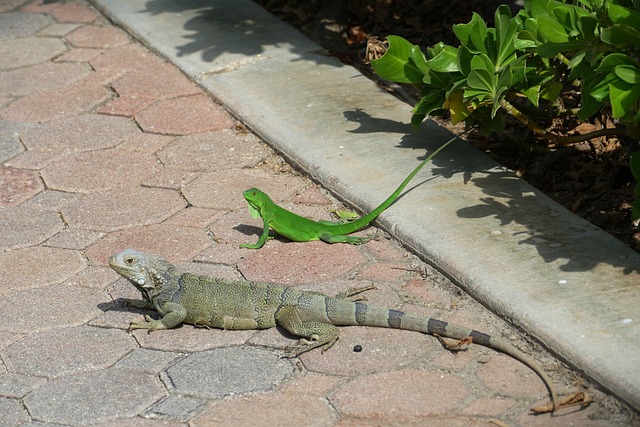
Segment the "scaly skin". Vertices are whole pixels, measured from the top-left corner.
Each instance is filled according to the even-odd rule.
[[[339,297],[331,297],[320,293],[258,282],[233,281],[181,272],[161,257],[128,249],[111,257],[109,263],[114,270],[132,282],[142,293],[144,301],[125,299],[128,305],[157,311],[162,316],[157,321],[145,315],[145,322],[131,322],[130,329],[142,328],[150,331],[173,328],[182,323],[232,330],[266,329],[279,325],[295,336],[303,337],[296,343],[285,349],[285,357],[293,357],[317,347],[328,350],[339,338],[339,326],[365,326],[409,330],[461,340],[468,340],[498,350],[515,358],[531,368],[544,382],[549,391],[555,410],[556,406],[556,396],[552,383],[535,361],[506,342],[481,332],[435,319],[414,315],[397,310],[369,305]]]
[[[346,243],[359,245],[368,241],[372,237],[347,236],[365,227],[374,220],[395,201],[407,185],[422,168],[429,161],[444,148],[460,136],[458,135],[446,142],[419,164],[389,197],[371,212],[359,219],[348,223],[340,222],[336,223],[328,221],[314,221],[291,212],[275,204],[268,195],[256,188],[247,189],[243,194],[249,205],[250,212],[253,218],[263,218],[263,231],[256,244],[240,244],[241,248],[257,249],[262,247],[269,238],[269,229],[293,241],[302,242],[321,240],[328,243]]]

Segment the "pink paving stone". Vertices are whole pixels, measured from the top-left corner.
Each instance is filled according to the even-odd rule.
[[[96,13],[86,6],[78,3],[67,2],[62,4],[58,7],[51,10],[49,12],[58,22],[67,23],[92,23],[97,17]]]
[[[238,263],[238,267],[244,276],[249,280],[294,284],[327,281],[338,278],[347,273],[356,269],[367,261],[356,246],[344,244],[333,245],[317,242],[299,243],[294,242],[278,245],[269,245],[257,250],[248,250],[247,257]],[[304,244],[304,251],[300,246]]]
[[[203,94],[159,101],[137,114],[135,119],[144,131],[154,133],[174,135],[185,135],[233,127],[235,123],[223,109],[212,101],[209,97]]]
[[[184,199],[176,191],[150,188],[133,187],[125,191],[118,189],[95,193],[91,193],[78,199],[62,210],[63,216],[70,226],[80,228],[97,231],[114,231],[162,222],[186,206]]]
[[[28,13],[39,13],[48,14],[61,6],[61,3],[57,2],[46,2],[43,0],[34,0],[21,8],[21,12]]]
[[[101,55],[91,60],[90,64],[95,70],[114,75],[123,75],[130,71],[134,71],[142,73],[147,70],[145,75],[149,78],[153,78],[153,74],[148,74],[158,69],[162,71],[167,70],[169,66],[148,50],[138,44],[133,43],[116,49],[107,50]],[[173,71],[179,73],[174,67]],[[181,78],[186,79],[183,74]]]
[[[115,149],[89,151],[67,156],[43,169],[41,173],[44,181],[49,188],[63,191],[83,193],[121,188],[128,188],[137,186],[149,176],[161,169],[161,166],[153,155]]]
[[[43,185],[39,178],[37,173],[30,171],[22,170],[9,167],[0,166],[0,206],[16,206],[44,189]]]
[[[54,62],[58,63],[71,62],[88,62],[92,59],[100,55],[103,51],[102,49],[80,48],[76,48],[67,52],[56,58]]]
[[[139,134],[139,128],[131,120],[124,118],[90,114],[63,118],[51,121],[26,132],[22,136],[23,141],[30,150],[57,152],[74,152],[96,150],[112,147]]]
[[[137,114],[155,102],[157,101],[152,98],[146,98],[136,95],[132,95],[120,96],[106,103],[97,110],[98,113],[132,118]]]
[[[87,26],[83,26],[74,31],[66,36],[65,38],[72,46],[82,48],[97,48],[106,49],[126,45],[131,41],[127,34],[114,27]]]
[[[427,372],[415,369],[407,369],[390,372],[384,372],[356,378],[338,389],[331,401],[340,415],[375,422],[390,422],[399,424],[419,421],[435,414],[445,414],[452,410],[468,395],[468,391],[463,382],[456,376],[435,372]]]
[[[91,111],[98,105],[109,99],[112,95],[107,89],[99,84],[83,80],[70,86],[60,89],[34,93],[19,99],[2,110],[2,117],[8,120],[43,122],[64,117],[72,116]]]
[[[37,245],[60,231],[64,228],[64,224],[59,216],[57,212],[39,209],[34,209],[21,206],[17,207],[7,207],[0,210],[0,250],[13,249],[35,245]]]
[[[501,354],[497,354],[492,357],[477,370],[477,375],[484,384],[491,389],[502,394],[523,398],[528,398],[538,396],[543,396],[548,392],[542,381],[537,375],[526,366],[520,362],[506,355]]]
[[[395,282],[399,281],[406,276],[410,267],[408,263],[402,263],[398,262],[394,263],[388,262],[377,262],[358,273],[358,277],[362,279],[367,279],[376,281]]]
[[[198,427],[217,425],[242,426],[259,426],[333,426],[337,419],[335,412],[325,399],[297,395],[293,396],[279,394],[248,396],[242,396],[211,404],[189,424]]]
[[[246,168],[255,166],[268,155],[268,149],[252,134],[243,134],[230,129],[223,129],[215,131],[200,133],[179,137],[156,154],[165,166],[195,171],[217,171],[230,168]]]
[[[5,163],[6,166],[17,168],[35,170],[40,170],[52,163],[64,157],[64,154],[51,152],[45,152],[33,150],[28,150],[14,157]]]
[[[23,96],[35,92],[40,92],[67,86],[77,82],[91,73],[91,69],[86,65],[67,63],[52,63],[49,62],[11,71],[4,73],[0,73],[0,93],[14,97]]]
[[[110,256],[127,248],[133,248],[140,251],[156,254],[169,258],[175,262],[190,260],[209,246],[211,241],[204,228],[160,224],[148,226],[132,228],[111,233],[86,250],[86,254],[94,265],[107,265]]]
[[[113,88],[120,96],[136,96],[145,98],[162,99],[174,98],[180,96],[184,96],[202,94],[201,90],[190,80],[176,68],[172,64],[156,61],[153,57],[147,67],[137,66],[129,66],[124,69],[128,71],[112,83]]]
[[[130,151],[140,152],[152,154],[160,150],[169,143],[174,140],[174,137],[170,136],[159,135],[139,132],[133,134],[122,143],[118,148]]]
[[[65,229],[49,239],[46,243],[49,246],[57,247],[61,248],[82,250],[95,242],[104,236],[104,233],[93,231],[77,229]]]

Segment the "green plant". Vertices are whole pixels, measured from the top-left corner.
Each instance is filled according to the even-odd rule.
[[[490,28],[479,15],[474,14],[470,23],[453,25],[453,32],[461,44],[457,47],[439,43],[423,51],[400,36],[388,36],[389,49],[381,58],[371,61],[374,71],[383,78],[396,82],[413,84],[421,90],[421,98],[413,109],[412,124],[416,128],[427,117],[449,114],[453,123],[465,122],[468,126],[477,126],[485,134],[504,134],[507,114],[516,118],[539,138],[556,144],[570,144],[605,135],[615,135],[637,139],[640,135],[640,0],[577,0],[573,3],[556,0],[525,0],[523,9],[513,18],[507,5],[498,6],[494,18],[495,27]],[[575,118],[583,122],[602,110],[608,112],[619,125],[584,134],[568,135],[547,130],[542,124],[551,117]],[[573,108],[565,108],[563,100],[578,96],[579,103]],[[539,146],[529,146],[529,150],[542,150]],[[640,215],[639,208],[633,214]]]

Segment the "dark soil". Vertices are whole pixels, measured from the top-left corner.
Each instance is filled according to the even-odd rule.
[[[467,138],[469,142],[568,209],[606,231],[640,253],[640,233],[631,220],[631,205],[635,182],[629,168],[628,159],[630,151],[638,149],[638,141],[621,140],[615,137],[605,137],[564,147],[558,147],[535,139],[527,129],[514,121],[508,125],[508,134],[517,140],[523,141],[531,147],[542,148],[547,154],[531,154],[509,143],[488,139],[479,134],[472,134]],[[451,30],[452,24],[469,22],[472,12],[479,13],[490,26],[496,7],[505,1],[414,0],[254,0],[272,13],[300,30],[344,63],[355,67],[407,102],[415,102],[419,95],[411,88],[404,88],[381,81],[372,71],[367,59],[367,48],[384,47],[383,43],[387,34],[399,35],[425,48],[441,41],[456,46],[457,41]],[[613,127],[612,121],[605,112],[590,123],[579,124],[560,120],[540,124],[557,133],[566,134],[584,133],[607,126]],[[439,121],[444,127],[453,128],[445,117]],[[563,100],[567,106],[576,101],[568,98]]]

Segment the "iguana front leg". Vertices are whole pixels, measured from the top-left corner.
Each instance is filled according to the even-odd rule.
[[[145,322],[131,322],[129,328],[130,329],[148,329],[149,332],[156,330],[174,328],[184,321],[187,315],[187,310],[179,304],[171,302],[168,302],[163,305],[162,310],[164,314],[162,318],[157,320],[152,319],[149,315],[145,315]]]
[[[293,306],[288,306],[280,310],[276,317],[276,323],[284,328],[293,335],[305,337],[299,340],[297,344],[292,345],[285,348],[285,357],[294,357],[313,349],[322,346],[323,351],[327,350],[336,342],[339,337],[339,329],[335,326],[330,324],[313,321],[302,322],[300,315],[300,308]]]
[[[269,225],[271,218],[271,216],[264,213],[261,213],[263,221],[263,231],[258,240],[256,244],[250,244],[246,243],[240,244],[240,248],[244,248],[255,249],[261,248],[265,244],[268,239],[273,238],[269,236],[270,229]]]

